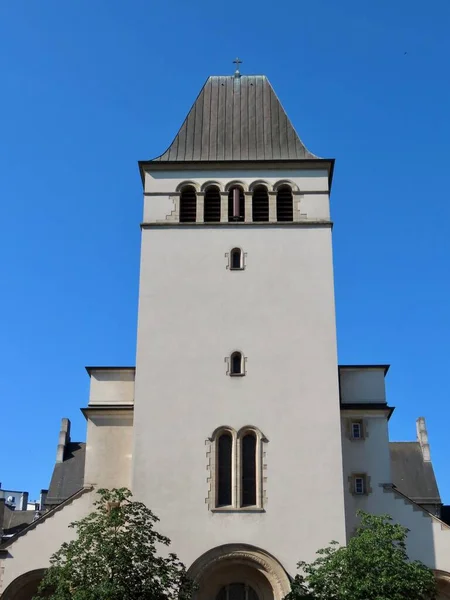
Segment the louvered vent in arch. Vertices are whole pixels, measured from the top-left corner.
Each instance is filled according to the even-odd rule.
[[[253,222],[264,222],[269,221],[269,195],[267,189],[263,186],[257,186],[253,192],[252,205],[252,218]]]
[[[283,186],[278,190],[277,197],[277,221],[282,222],[293,222],[293,197],[291,188],[288,186]]]
[[[220,222],[221,212],[221,198],[220,191],[216,186],[212,186],[206,189],[204,200],[204,222]]]
[[[191,186],[187,186],[181,191],[180,202],[180,222],[196,222],[196,205],[197,201],[195,189]]]

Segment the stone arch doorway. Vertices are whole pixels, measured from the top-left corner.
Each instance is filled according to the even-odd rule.
[[[242,544],[229,544],[211,549],[196,560],[188,570],[188,574],[196,583],[198,587],[193,600],[282,600],[290,590],[290,580],[282,565],[271,554],[253,546]]]
[[[37,593],[38,587],[45,573],[46,569],[38,569],[22,574],[10,583],[1,596],[1,600],[31,600]]]
[[[450,573],[443,571],[436,570],[435,574],[437,586],[437,600],[450,600]]]
[[[257,593],[249,584],[243,583],[232,583],[226,585],[221,588],[217,595],[215,600],[259,600],[259,597]]]

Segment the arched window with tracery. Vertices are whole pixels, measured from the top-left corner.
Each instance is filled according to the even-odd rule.
[[[234,222],[244,221],[245,217],[245,199],[244,192],[242,188],[238,186],[234,186],[229,190],[228,197],[228,221],[231,222],[236,221]]]
[[[187,185],[182,188],[180,196],[180,222],[186,223],[189,222],[196,222],[196,212],[197,196],[196,191],[194,187],[190,185]]]
[[[229,506],[232,504],[232,453],[233,441],[231,433],[227,432],[223,432],[219,437],[217,441],[217,501],[216,503],[218,507]]]
[[[263,185],[259,185],[255,187],[253,192],[252,203],[252,218],[253,222],[265,222],[269,221],[269,194],[267,188]]]
[[[293,197],[292,190],[289,185],[283,185],[278,188],[276,202],[277,214],[277,222],[293,222]]]
[[[221,196],[219,188],[216,186],[209,186],[206,190],[204,197],[204,222],[220,222],[221,216]]]
[[[257,504],[257,475],[256,460],[257,440],[254,432],[247,432],[241,439],[241,507],[254,506]]]

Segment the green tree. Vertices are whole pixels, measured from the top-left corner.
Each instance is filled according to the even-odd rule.
[[[284,600],[433,600],[436,596],[436,584],[433,572],[419,561],[409,561],[406,550],[406,541],[408,529],[398,524],[394,524],[388,515],[377,516],[359,511],[360,524],[347,546],[341,547],[335,542],[317,552],[317,557],[312,563],[298,562],[301,573],[294,578],[291,591]]]
[[[76,530],[76,539],[64,544],[51,558],[51,564],[42,582],[35,600],[47,599],[60,600],[187,600],[192,596],[193,586],[187,577],[185,567],[174,553],[162,557],[157,553],[158,546],[169,546],[170,540],[153,529],[158,519],[143,503],[132,501],[130,491],[125,488],[111,490],[99,489],[99,501],[94,503],[95,510],[84,518],[69,525]]]

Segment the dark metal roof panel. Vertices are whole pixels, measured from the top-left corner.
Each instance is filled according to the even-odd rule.
[[[163,154],[153,160],[164,162],[179,161],[183,162],[261,160],[301,160],[318,158],[307,150],[293,127],[271,85],[265,76],[229,76],[217,77],[209,77],[171,145]]]
[[[62,502],[78,491],[83,487],[84,479],[85,455],[85,443],[75,442],[69,442],[66,446],[64,454],[63,462],[55,464],[46,500],[46,505],[58,504]]]
[[[5,505],[4,519],[3,524],[3,531],[4,535],[12,535],[18,532],[33,522],[36,513],[32,510],[15,510],[11,509],[8,505]],[[1,532],[0,537],[1,539]]]
[[[390,453],[392,481],[399,491],[419,504],[440,504],[441,500],[432,464],[433,463],[424,461],[421,448],[419,442],[389,442]]]

